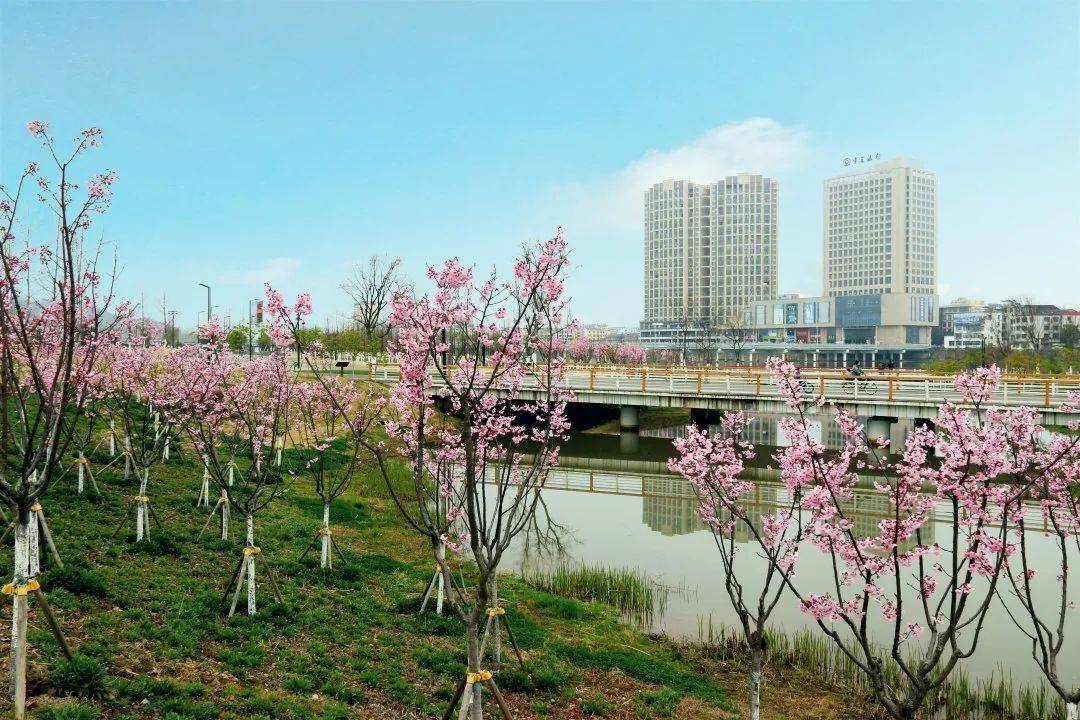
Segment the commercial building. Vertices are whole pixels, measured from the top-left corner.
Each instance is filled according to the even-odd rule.
[[[826,296],[905,294],[935,296],[937,292],[937,177],[909,159],[896,158],[826,180],[823,186],[824,250],[823,289]]]
[[[896,294],[853,295],[806,297],[788,295],[772,301],[754,303],[752,329],[755,340],[770,342],[891,345],[929,345],[931,331],[937,322],[932,296],[902,293]]]
[[[747,316],[752,302],[773,297],[778,281],[777,254],[777,181],[760,175],[738,174],[707,185],[674,179],[656,184],[644,194],[644,319],[641,325],[642,341],[657,343],[662,339],[721,324],[732,316]]]

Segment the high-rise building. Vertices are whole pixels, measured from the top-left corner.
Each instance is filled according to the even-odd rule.
[[[937,290],[937,176],[908,159],[896,158],[826,180],[824,184],[824,244],[823,289],[826,296],[903,294],[936,296]]]
[[[777,285],[777,181],[759,175],[739,174],[711,184],[674,180],[657,183],[644,194],[644,307],[643,338],[650,330],[721,323],[733,315],[746,315],[753,302],[774,297]]]

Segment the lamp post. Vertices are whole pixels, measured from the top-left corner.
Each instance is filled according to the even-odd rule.
[[[211,317],[212,313],[211,302],[211,288],[208,284],[202,283],[198,283],[198,285],[206,289],[207,297],[207,308],[206,312],[207,316],[207,324],[209,324]]]

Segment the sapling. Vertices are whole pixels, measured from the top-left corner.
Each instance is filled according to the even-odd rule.
[[[999,591],[999,596],[1010,618],[1030,642],[1032,658],[1049,685],[1065,705],[1067,720],[1076,720],[1080,714],[1080,678],[1063,676],[1060,660],[1080,651],[1076,638],[1068,645],[1069,620],[1076,615],[1075,584],[1075,569],[1080,559],[1080,454],[1078,450],[1080,422],[1072,421],[1069,425],[1070,434],[1055,434],[1045,447],[1041,447],[1042,432],[1013,438],[1012,456],[1026,463],[1045,462],[1047,458],[1059,458],[1046,473],[1037,473],[1026,494],[1020,497],[1011,512],[1016,529],[1014,536],[1017,549],[1003,574],[1008,582]],[[1057,572],[1050,579],[1041,575],[1029,550],[1029,535],[1039,533],[1048,538],[1053,548],[1053,563]],[[1071,393],[1065,409],[1076,411],[1080,406],[1080,393]],[[1057,590],[1051,593],[1040,593],[1038,585],[1052,582]],[[1029,520],[1028,509],[1036,509],[1035,517]]]
[[[745,507],[733,513],[806,613],[859,671],[865,674],[881,707],[897,720],[913,720],[936,696],[957,665],[975,652],[1005,565],[1017,550],[1010,538],[1017,500],[1049,474],[1065,472],[1069,483],[1076,483],[1075,444],[1068,453],[1060,445],[1038,446],[1029,441],[1042,432],[1030,407],[1002,410],[984,408],[1001,378],[996,366],[959,375],[953,382],[965,400],[963,406],[946,403],[939,408],[934,429],[915,427],[898,457],[884,456],[887,441],[867,439],[860,423],[841,406],[833,414],[846,443],[838,453],[827,453],[808,428],[807,406],[824,404],[824,397],[806,397],[792,364],[772,359],[769,364],[776,384],[795,414],[781,421],[781,428],[791,444],[775,455],[787,490],[798,499],[798,506],[752,521]],[[861,470],[875,475],[875,485],[888,501],[889,513],[869,534],[858,526],[849,509]],[[824,554],[831,565],[830,591],[813,593],[794,572],[797,553],[806,551],[805,544]],[[679,448],[683,467],[710,464],[709,446],[702,434],[692,434]],[[930,525],[935,506],[950,509],[943,543],[934,542]],[[877,615],[886,628],[887,642],[879,645],[870,615]],[[772,540],[793,527],[792,542],[778,546]]]
[[[333,535],[330,522],[331,504],[346,491],[365,454],[365,445],[354,438],[369,438],[381,419],[384,400],[351,380],[335,376],[323,376],[316,374],[315,378],[296,384],[296,415],[290,427],[292,443],[305,473],[312,481],[315,492],[322,502],[322,521],[311,542],[301,557],[301,561],[314,546],[319,545],[321,569],[332,569],[334,552],[344,559]]]
[[[542,362],[532,363],[538,349],[550,349],[567,335],[562,278],[568,263],[563,235],[526,249],[514,268],[515,282],[499,282],[494,273],[481,283],[474,282],[472,270],[453,260],[428,271],[436,292],[419,300],[400,292],[392,300],[391,325],[396,336],[391,346],[399,364],[400,380],[391,392],[391,410],[385,425],[410,469],[410,481],[399,485],[381,446],[371,448],[393,501],[407,524],[429,541],[454,610],[466,625],[467,673],[457,686],[450,712],[461,702],[458,718],[482,719],[482,687],[489,687],[505,717],[510,715],[491,673],[482,666],[482,630],[490,617],[503,617],[492,596],[493,582],[503,555],[516,537],[530,526],[550,467],[557,461],[559,445],[569,430],[564,407],[570,395],[564,386],[562,353],[544,352]],[[468,551],[476,565],[475,584],[468,588],[451,573],[446,551],[458,554]],[[435,411],[436,399],[458,418],[456,423],[439,423]],[[449,337],[457,338],[452,359]]]
[[[33,137],[40,141],[57,175],[52,180],[41,174],[37,163],[29,163],[12,189],[0,186],[0,409],[0,499],[12,514],[14,545],[13,581],[3,589],[12,599],[11,682],[15,720],[25,717],[26,697],[27,610],[29,596],[35,597],[66,655],[71,652],[35,576],[39,566],[36,525],[40,520],[40,502],[71,445],[71,426],[79,420],[87,395],[79,387],[93,380],[99,350],[114,340],[111,317],[125,318],[130,310],[125,304],[110,311],[112,291],[97,269],[98,254],[87,249],[86,234],[94,217],[107,209],[116,175],[109,171],[92,177],[81,190],[72,173],[73,162],[100,142],[101,131],[95,127],[82,131],[69,154],[57,147],[45,123],[34,121],[27,126]],[[30,246],[28,233],[19,248],[16,229],[23,227],[23,211],[31,184],[36,185],[37,197],[47,209],[56,238],[43,246]]]
[[[183,388],[176,401],[174,415],[198,452],[206,457],[211,480],[218,486],[228,507],[242,515],[245,525],[245,547],[225,593],[233,592],[229,615],[235,614],[242,591],[246,584],[246,613],[253,616],[257,610],[256,587],[257,564],[261,562],[270,580],[275,597],[281,602],[280,590],[263,550],[256,544],[255,521],[257,514],[290,489],[293,472],[274,463],[272,456],[275,439],[288,433],[294,407],[296,378],[282,349],[244,365],[232,364],[220,338],[211,338],[203,345],[186,347],[174,352],[173,363]]]

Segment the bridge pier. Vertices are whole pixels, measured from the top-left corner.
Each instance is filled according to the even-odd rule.
[[[630,405],[624,405],[619,407],[620,417],[620,431],[638,431],[640,426],[639,419],[639,407]]]
[[[640,434],[636,431],[620,431],[619,440],[620,452],[625,455],[633,455],[638,452],[640,443]]]
[[[865,432],[868,437],[873,440],[880,439],[891,440],[891,434],[892,426],[899,420],[895,417],[883,416],[873,416],[867,419],[865,426]]]

